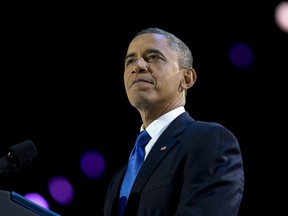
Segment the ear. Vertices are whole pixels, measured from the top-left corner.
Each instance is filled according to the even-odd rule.
[[[192,68],[186,68],[181,70],[184,70],[182,71],[183,75],[183,79],[181,81],[180,85],[182,89],[186,89],[186,90],[193,86],[196,81],[197,77],[196,71]]]

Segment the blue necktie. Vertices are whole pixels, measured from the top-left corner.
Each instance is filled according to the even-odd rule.
[[[130,155],[127,168],[121,188],[120,192],[119,209],[119,215],[122,216],[129,196],[130,192],[131,189],[135,179],[141,167],[144,160],[145,154],[145,149],[144,151],[145,146],[151,138],[149,134],[148,134],[146,130],[142,130],[138,136],[137,136],[135,144]]]

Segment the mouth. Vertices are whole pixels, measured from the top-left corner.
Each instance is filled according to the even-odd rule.
[[[139,79],[135,79],[131,84],[132,87],[134,84],[143,83],[153,84],[154,82],[151,80],[140,78]]]

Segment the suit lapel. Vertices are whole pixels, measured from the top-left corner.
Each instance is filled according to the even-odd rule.
[[[191,124],[194,120],[189,116],[187,112],[185,112],[179,116],[173,121],[171,123],[158,139],[151,150],[144,163],[136,179],[132,188],[131,193],[139,193],[156,168],[162,160],[169,152],[174,146],[178,144],[177,136],[183,132],[189,124]]]

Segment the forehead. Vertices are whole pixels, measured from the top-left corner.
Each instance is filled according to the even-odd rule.
[[[142,52],[149,49],[156,49],[160,51],[161,52],[165,52],[170,51],[171,53],[171,49],[169,45],[169,41],[164,35],[153,33],[145,33],[134,38],[130,43],[128,48],[127,53]]]

